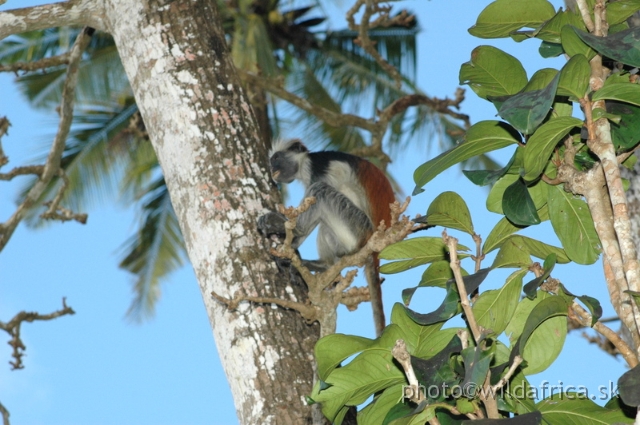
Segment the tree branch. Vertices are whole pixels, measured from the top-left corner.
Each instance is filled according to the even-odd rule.
[[[12,35],[24,32],[40,30],[56,27],[69,26],[88,26],[104,31],[107,27],[104,21],[106,15],[100,6],[101,3],[90,0],[73,0],[68,1],[0,12],[0,40]]]
[[[39,178],[27,194],[13,215],[4,223],[0,224],[0,252],[5,247],[16,228],[27,212],[37,201],[44,192],[54,176],[60,173],[61,158],[73,118],[73,109],[75,101],[75,91],[80,60],[83,52],[89,44],[94,29],[85,27],[77,37],[70,51],[69,64],[65,81],[63,86],[60,110],[60,120],[57,132],[44,165],[41,169],[31,169],[38,172]],[[23,169],[17,173],[23,173]],[[0,13],[0,23],[2,18]]]
[[[38,320],[52,320],[61,316],[71,314],[75,314],[74,310],[66,305],[66,300],[64,297],[62,301],[63,308],[48,314],[40,314],[36,312],[30,312],[22,311],[15,315],[9,322],[5,323],[0,321],[0,329],[8,333],[11,337],[9,344],[13,349],[12,357],[16,360],[10,363],[13,370],[25,368],[22,362],[23,353],[26,347],[20,337],[20,330],[23,322],[32,322]]]

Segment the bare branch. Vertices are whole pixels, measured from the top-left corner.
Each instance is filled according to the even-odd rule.
[[[0,403],[0,414],[2,415],[3,421],[3,425],[10,425],[9,417],[10,417],[9,411],[5,408],[5,406]],[[0,3],[1,5],[1,1]]]
[[[17,73],[20,71],[29,72],[42,69],[68,64],[69,60],[70,52],[66,52],[60,55],[44,58],[40,60],[31,62],[17,62],[7,65],[0,65],[0,72],[12,72]]]
[[[238,69],[238,72],[242,79],[248,82],[266,90],[307,112],[318,117],[329,125],[334,127],[351,126],[361,128],[373,132],[378,130],[375,121],[365,119],[359,116],[350,114],[337,113],[313,104],[306,100],[284,89],[281,80],[267,78],[260,76]]]
[[[13,349],[12,357],[14,358],[14,361],[10,362],[13,370],[25,368],[22,362],[23,353],[26,348],[20,337],[21,326],[23,322],[32,322],[38,320],[52,320],[61,316],[71,314],[75,314],[74,310],[66,305],[66,300],[64,297],[62,301],[63,308],[48,314],[40,314],[36,312],[30,312],[22,311],[15,315],[9,322],[5,323],[0,321],[0,329],[8,333],[11,337],[9,344]]]
[[[37,201],[44,192],[54,176],[59,174],[61,158],[73,118],[73,109],[75,98],[75,91],[80,60],[83,52],[89,43],[93,29],[89,28],[84,28],[76,39],[70,51],[69,64],[65,81],[63,87],[60,111],[60,120],[57,132],[42,170],[39,170],[39,178],[27,194],[13,215],[4,223],[0,225],[0,251],[4,248],[18,225],[28,211]],[[0,13],[0,22],[3,15]]]
[[[610,341],[623,357],[631,369],[638,364],[638,359],[633,349],[622,339],[620,335],[600,321],[598,321],[592,326],[591,326],[592,316],[584,308],[574,301],[571,307],[571,312],[576,313],[570,317],[577,319],[582,326],[587,327],[591,327],[609,341]]]
[[[449,248],[450,262],[450,267],[453,272],[461,302],[462,307],[464,311],[467,322],[472,332],[475,342],[478,343],[481,338],[481,330],[477,322],[469,301],[468,295],[462,276],[460,268],[460,262],[458,258],[457,251],[458,240],[456,238],[448,236],[448,235],[445,229],[442,234],[443,242]]]
[[[398,339],[392,350],[392,355],[402,367],[408,380],[409,385],[404,388],[403,397],[408,399],[417,404],[425,400],[425,394],[422,393],[420,384],[411,363],[411,357],[407,350],[404,340]]]
[[[8,131],[8,127],[10,126],[10,123],[6,117],[1,117],[0,120],[0,168],[8,163],[8,158],[4,153],[2,146],[1,139]]]
[[[506,374],[493,386],[491,388],[491,394],[496,394],[498,390],[500,390],[503,386],[507,384],[507,383],[515,373],[517,369],[523,361],[523,359],[520,355],[516,355],[514,360]]]
[[[64,26],[88,26],[105,31],[107,27],[104,19],[107,15],[99,3],[92,0],[72,0],[64,2],[54,3],[0,12],[0,40],[10,35],[26,32]]]

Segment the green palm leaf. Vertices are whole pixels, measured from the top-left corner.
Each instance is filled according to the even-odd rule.
[[[185,260],[184,243],[165,183],[164,178],[160,177],[150,183],[140,198],[142,210],[141,226],[138,232],[123,245],[123,259],[119,266],[133,273],[136,277],[133,287],[134,297],[127,312],[127,316],[132,319],[138,321],[153,315],[155,306],[160,296],[160,283],[162,278],[183,265]]]

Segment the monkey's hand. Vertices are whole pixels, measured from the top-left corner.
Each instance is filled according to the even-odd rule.
[[[258,218],[258,229],[265,237],[269,237],[272,235],[277,235],[278,237],[285,238],[285,227],[284,223],[288,220],[282,213],[272,211]]]

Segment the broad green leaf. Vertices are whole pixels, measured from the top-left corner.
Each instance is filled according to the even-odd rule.
[[[518,235],[515,235],[510,238],[522,239],[521,240],[526,247],[530,253],[532,255],[540,259],[546,259],[549,254],[555,254],[557,259],[557,263],[563,264],[567,263],[571,261],[564,250],[560,248],[526,237]]]
[[[322,411],[329,420],[333,421],[345,405],[359,405],[368,399],[372,394],[393,386],[405,383],[405,374],[397,367],[390,349],[372,349],[362,353],[345,366],[333,370],[326,380],[330,386],[323,390],[315,389],[310,398],[322,404]]]
[[[380,269],[380,273],[391,274],[396,273],[431,262],[445,260],[448,255],[448,248],[443,242],[441,237],[418,237],[399,242],[389,246],[380,252],[379,257],[386,260],[401,260],[384,264]],[[463,245],[458,245],[458,248],[463,251],[469,250]],[[466,254],[460,254],[465,258]]]
[[[459,74],[459,85],[468,84],[478,96],[485,99],[489,96],[497,96],[512,95],[518,93],[527,84],[527,79],[526,72],[520,62],[514,57],[492,46],[479,46],[472,51],[470,61],[462,65]]]
[[[606,8],[606,17],[607,21],[610,26],[618,24],[623,22],[630,17],[637,11],[640,10],[640,0],[621,0],[614,2],[608,2]]]
[[[454,277],[450,265],[450,261],[438,261],[432,263],[425,271],[422,276],[419,286],[432,287],[439,287],[443,288],[446,286],[446,282]],[[465,271],[463,271],[463,277],[469,274]]]
[[[627,417],[621,410],[613,410],[599,406],[584,395],[579,393],[565,393],[561,394],[554,394],[536,404],[535,408],[542,413],[543,419],[546,423],[553,424],[594,425],[627,424],[632,424],[635,419]]]
[[[483,253],[487,254],[495,249],[500,247],[507,238],[514,233],[526,227],[523,226],[517,226],[512,223],[504,216],[495,226],[487,237],[483,246]],[[549,219],[548,212],[548,208],[545,204],[542,208],[538,210],[538,214],[542,222]]]
[[[422,187],[438,175],[453,165],[473,157],[505,147],[510,145],[519,143],[521,139],[517,132],[513,128],[507,124],[499,121],[481,121],[472,126],[467,132],[464,141],[450,150],[443,153],[418,167],[414,173],[414,179],[416,186],[413,192],[414,196],[422,191]]]
[[[629,406],[640,406],[640,365],[637,365],[632,369],[624,373],[618,380],[618,389],[620,397],[625,404]]]
[[[505,189],[502,200],[502,208],[505,215],[511,222],[517,225],[526,226],[540,223],[541,221],[537,214],[537,209],[535,204],[531,197],[526,185],[522,179],[518,178],[515,182],[510,185]]]
[[[427,222],[431,225],[437,225],[462,231],[472,235],[474,234],[473,226],[469,210],[464,200],[455,192],[448,191],[442,193],[436,197],[427,210],[426,217]]]
[[[545,0],[529,0],[525,2],[518,0],[498,0],[489,4],[479,15],[475,25],[468,30],[473,35],[480,38],[498,38],[507,37],[513,32],[524,27],[535,28],[555,15],[555,10],[552,4]]]
[[[634,27],[630,29],[611,34],[606,37],[599,37],[580,30],[574,27],[571,27],[582,41],[601,54],[615,60],[634,67],[640,67],[640,27]]]
[[[547,165],[551,155],[559,141],[573,128],[582,126],[583,122],[577,118],[569,117],[558,117],[545,123],[537,129],[528,141],[525,149],[524,160],[524,165],[525,173],[523,178],[528,181],[536,180],[542,173]]]
[[[535,37],[540,39],[547,43],[552,43],[558,46],[561,42],[561,30],[566,25],[572,25],[576,27],[584,28],[584,24],[581,17],[569,10],[565,11],[560,9],[553,18],[548,21],[535,33]]]
[[[527,186],[527,189],[536,209],[539,210],[544,207],[547,203],[548,193],[548,184],[541,180],[538,180],[535,184]]]
[[[400,331],[398,338],[402,338],[405,342],[410,353],[415,356],[425,359],[432,357],[446,347],[449,342],[456,334],[458,328],[449,328],[442,330],[443,322],[433,324],[424,326],[417,323],[409,316],[408,312],[400,303],[396,303],[392,310],[391,319],[391,323],[396,326]]]
[[[560,352],[566,336],[567,326],[565,317],[568,313],[568,304],[562,297],[552,296],[543,299],[533,307],[525,322],[522,332],[514,349],[521,353],[528,364],[523,373],[528,375],[538,373],[546,369],[555,359]],[[531,338],[534,332],[538,334],[536,339]]]
[[[404,305],[409,305],[416,290],[420,287],[438,287],[445,288],[446,282],[454,277],[450,265],[450,261],[435,261],[425,270],[419,283],[416,287],[405,288],[402,292],[402,297]],[[461,267],[461,272],[462,276],[466,276],[469,274]]]
[[[629,83],[624,84],[620,83],[621,84],[610,84],[594,92],[593,97],[593,101],[598,100],[609,99],[632,104],[640,107],[640,85]]]
[[[504,214],[503,209],[503,199],[505,190],[512,184],[519,179],[519,175],[510,174],[506,174],[497,181],[491,189],[487,198],[486,203],[486,207],[489,211],[500,214]]]
[[[528,270],[518,270],[510,275],[503,286],[497,290],[491,290],[483,292],[473,304],[473,311],[476,319],[479,325],[486,329],[491,329],[494,334],[498,335],[503,332],[513,315],[518,304],[522,287],[522,280]]]
[[[386,389],[369,404],[357,413],[358,421],[362,423],[373,424],[382,424],[390,410],[401,402],[397,394],[402,394],[404,384],[397,384]],[[414,409],[409,406],[410,411]]]
[[[593,264],[598,258],[601,250],[599,239],[595,230],[593,220],[586,202],[564,191],[561,185],[549,187],[549,216],[555,232],[562,243],[565,251],[571,260],[579,264]]]
[[[499,115],[521,132],[525,134],[532,134],[549,113],[555,97],[559,80],[559,75],[557,75],[544,89],[524,92],[515,95],[506,100],[499,109]]]
[[[577,99],[584,97],[589,87],[589,80],[591,73],[589,62],[586,57],[580,54],[573,55],[560,72],[560,80],[558,86],[558,95],[571,96]]]
[[[589,60],[593,59],[597,53],[597,52],[590,47],[584,42],[580,38],[573,29],[576,28],[566,24],[561,31],[562,47],[565,53],[571,57],[578,54],[585,56]]]
[[[322,380],[326,380],[330,372],[336,368],[340,363],[352,355],[362,351],[370,347],[374,344],[374,340],[362,337],[339,334],[333,334],[321,338],[317,343],[314,349],[318,370],[318,375]]]
[[[500,249],[491,267],[494,268],[526,268],[530,266],[532,262],[528,250],[526,246],[521,238],[510,237],[500,245]]]
[[[523,357],[527,362],[527,367],[522,371],[526,375],[532,375],[544,371],[556,360],[563,348],[567,332],[567,320],[565,316],[559,316],[550,318],[541,324],[533,333],[524,349]]]
[[[523,90],[523,92],[528,92],[536,90],[541,90],[547,87],[558,74],[558,70],[551,68],[543,68],[535,72]]]

